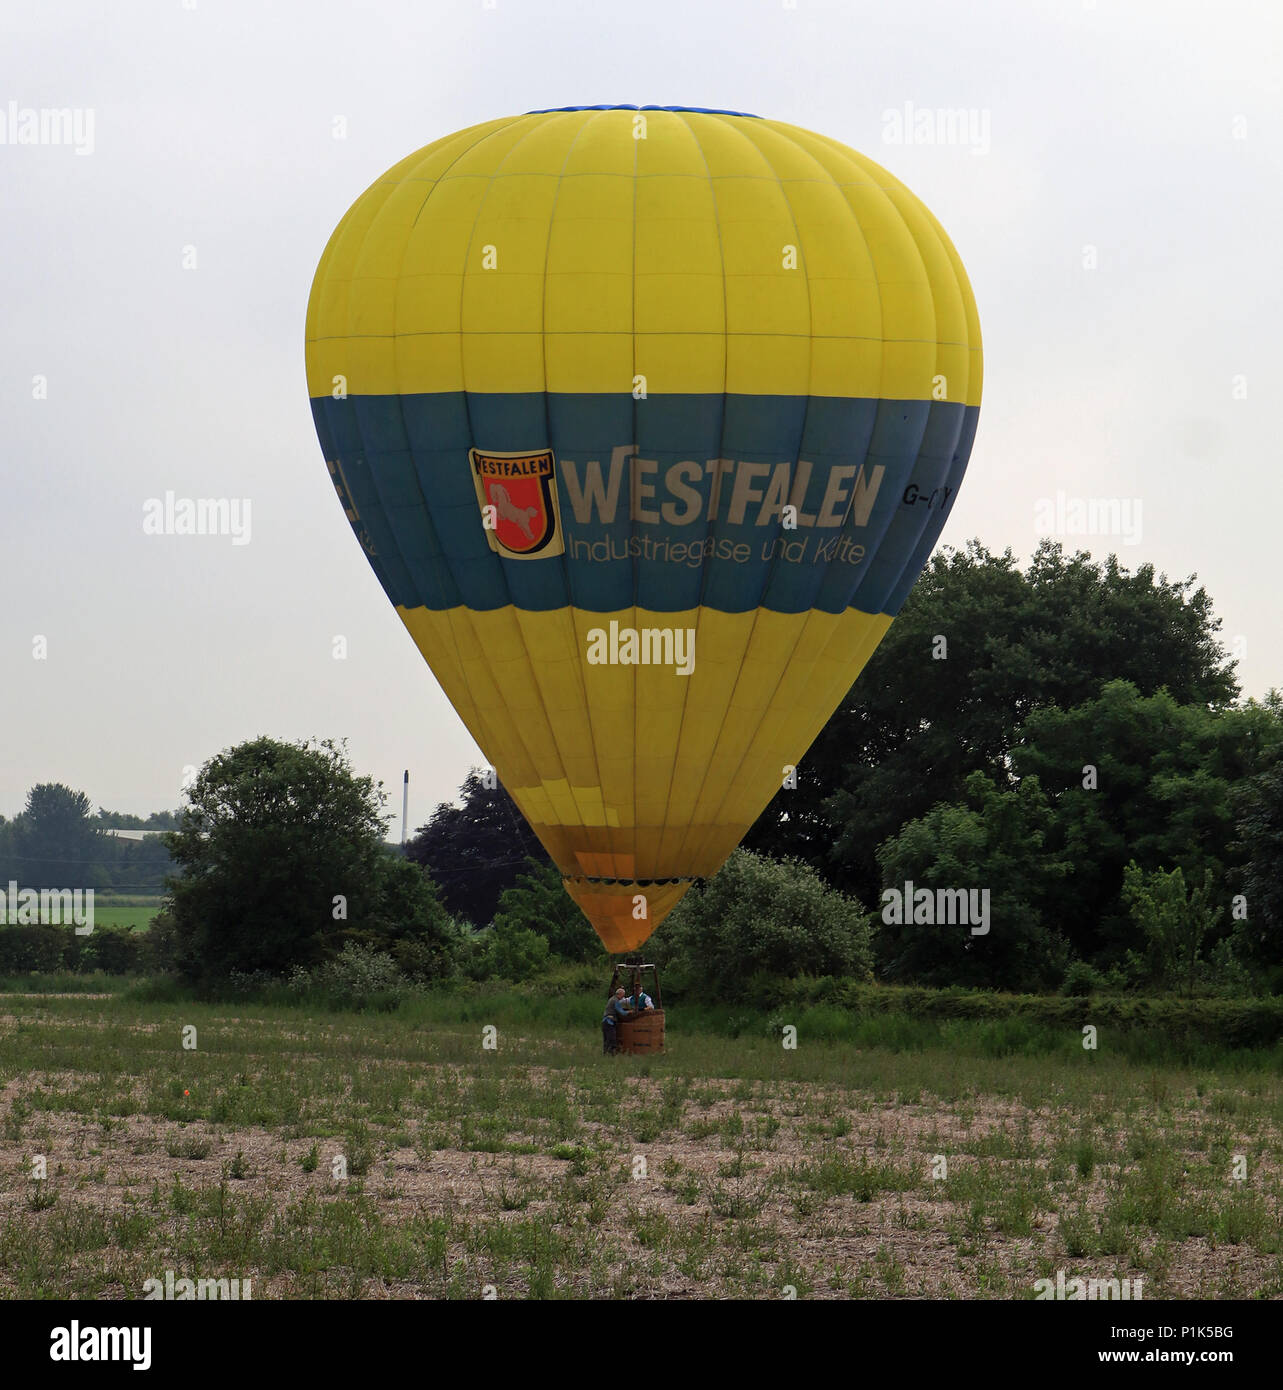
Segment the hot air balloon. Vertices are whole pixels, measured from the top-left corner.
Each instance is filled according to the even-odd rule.
[[[563,875],[566,887],[612,952],[635,950],[693,882],[717,871],[811,744],[886,632],[935,544],[961,483],[977,425],[982,351],[973,294],[955,248],[928,209],[884,168],[832,139],[748,113],[681,107],[569,107],[492,120],[438,140],[396,164],[355,202],[334,231],[317,269],[306,320],[307,376],[315,424],[334,485],[368,561],[444,691]]]

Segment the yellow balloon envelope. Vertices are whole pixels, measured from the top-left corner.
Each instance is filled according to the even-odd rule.
[[[613,107],[547,111],[496,120],[441,139],[398,163],[360,197],[333,233],[316,273],[307,315],[307,375],[315,422],[333,482],[369,561],[433,672],[609,949],[628,952],[645,940],[696,878],[714,874],[802,757],[889,627],[941,531],[969,458],[981,392],[981,341],[974,299],[954,246],[921,202],[880,166],[834,141],[784,123],[719,110]]]

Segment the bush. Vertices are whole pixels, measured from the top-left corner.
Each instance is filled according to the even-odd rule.
[[[172,915],[162,910],[153,919],[150,926],[141,936],[142,955],[141,965],[144,972],[152,975],[175,974],[181,973],[178,958],[182,943]]]
[[[514,885],[501,894],[494,922],[496,928],[528,929],[545,938],[553,956],[576,962],[602,959],[603,946],[584,914],[564,889],[560,872],[553,866],[540,865],[531,860]]]
[[[55,972],[65,967],[71,950],[69,943],[79,941],[68,928],[52,925],[0,926],[0,974],[19,974],[35,972]]]
[[[1183,869],[1143,871],[1133,859],[1124,870],[1122,897],[1146,944],[1144,960],[1129,951],[1128,962],[1137,976],[1144,976],[1157,985],[1191,994],[1200,975],[1202,944],[1215,929],[1221,909],[1214,901],[1214,878],[1208,869],[1201,885],[1187,890]]]
[[[550,947],[547,938],[534,931],[505,922],[497,921],[487,934],[482,962],[486,978],[496,977],[515,982],[527,980],[540,972],[549,963]]]
[[[413,943],[404,954],[426,978],[441,978],[454,972],[453,954],[463,930],[442,904],[436,885],[416,863],[397,857],[384,857],[377,872],[378,898],[367,932],[370,944],[381,950],[395,952],[401,945]]]
[[[1091,997],[1007,994],[988,991],[871,985],[855,981],[794,980],[773,1014],[774,1022],[795,1022],[807,1006],[836,1004],[861,1020],[886,1020],[889,1027],[899,1027],[895,1019],[948,1022],[965,1020],[995,1025],[1014,1019],[1055,1032],[1063,1040],[1077,1034],[1084,1024],[1093,1024],[1125,1043],[1128,1038],[1156,1038],[1165,1056],[1188,1058],[1200,1047],[1259,1048],[1283,1045],[1283,999],[1211,998],[1186,999],[1113,993],[1113,982],[1105,978],[1106,992]],[[1011,1037],[1000,1031],[992,1036],[1007,1046]]]
[[[207,996],[220,1001],[261,1002],[264,995],[280,989],[280,980],[270,971],[264,970],[242,971],[233,969],[221,980],[207,992]]]
[[[402,999],[414,993],[417,987],[390,956],[366,946],[349,942],[338,956],[308,971],[297,965],[289,978],[289,990],[298,995],[319,995],[332,1007],[356,1010],[391,1011],[399,1005]]]
[[[391,956],[398,967],[409,979],[420,984],[436,983],[447,979],[458,971],[466,933],[463,929],[454,929],[437,937],[406,937],[394,942],[391,948]]]
[[[675,988],[694,997],[752,1002],[756,1007],[769,1006],[783,983],[802,975],[868,978],[872,961],[868,917],[856,901],[826,886],[811,867],[795,861],[777,861],[738,849],[719,873],[700,888],[692,889],[661,927],[655,942]]]
[[[887,980],[941,986],[956,984],[999,989],[1039,990],[1057,987],[1069,962],[1069,944],[1051,925],[1064,882],[1074,866],[1065,852],[1051,853],[1055,812],[1035,776],[1026,777],[1015,790],[1004,790],[985,774],[976,771],[966,778],[967,802],[935,805],[927,814],[909,822],[879,846],[876,855],[884,886],[877,938],[878,960]],[[897,913],[887,893],[901,893],[909,880],[919,889],[983,891],[993,927],[978,935],[959,922],[923,920],[905,902]]]
[[[1104,977],[1090,965],[1081,961],[1074,961],[1067,969],[1061,987],[1061,992],[1066,995],[1076,997],[1085,997],[1102,990],[1106,984]]]
[[[98,928],[88,937],[76,939],[82,943],[76,968],[83,971],[97,970],[110,975],[137,974],[144,969],[146,955],[143,938],[127,930]]]
[[[112,975],[138,974],[146,967],[144,938],[124,929],[99,927],[86,936],[77,935],[74,928],[60,925],[0,926],[0,973],[52,973],[63,971]]]

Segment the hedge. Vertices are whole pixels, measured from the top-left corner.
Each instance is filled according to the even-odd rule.
[[[1238,999],[1219,997],[1178,998],[1169,996],[1103,995],[1080,997],[1053,995],[1017,995],[953,989],[936,989],[875,985],[829,978],[782,982],[770,1007],[832,1004],[858,1017],[889,1013],[934,1020],[963,1019],[993,1021],[1016,1018],[1046,1026],[1079,1030],[1086,1025],[1158,1033],[1177,1043],[1213,1042],[1236,1048],[1268,1047],[1283,1039],[1283,998]]]
[[[148,936],[116,928],[97,928],[87,936],[77,936],[74,928],[52,925],[0,926],[0,975],[61,972],[91,973],[97,971],[116,975],[140,973],[150,965]]]

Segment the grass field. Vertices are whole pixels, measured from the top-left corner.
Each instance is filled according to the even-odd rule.
[[[897,1036],[893,1019],[858,1045],[809,1038],[804,1025],[792,1052],[760,1030],[736,1038],[688,1031],[681,1011],[669,1011],[669,1053],[653,1060],[601,1057],[592,1001],[576,1001],[580,1027],[506,1021],[503,1002],[429,996],[388,1015],[318,1015],[278,1005],[214,1006],[131,997],[0,995],[0,1296],[138,1298],[146,1278],[250,1278],[254,1299],[325,1297],[470,1298],[845,1297],[1029,1298],[1039,1277],[1143,1279],[1144,1297],[1283,1297],[1282,1102],[1276,1056],[1229,1054],[1218,1068],[1140,1064],[1067,1038],[1064,1050],[1001,1054],[983,1024],[951,1023],[943,1040]],[[482,1047],[487,1012],[497,1028],[495,1051]],[[40,1154],[48,1176],[30,1176]]]
[[[132,897],[128,898],[103,897],[96,894],[94,909],[94,927],[113,928],[123,928],[137,931],[146,930],[162,906],[163,898]]]

